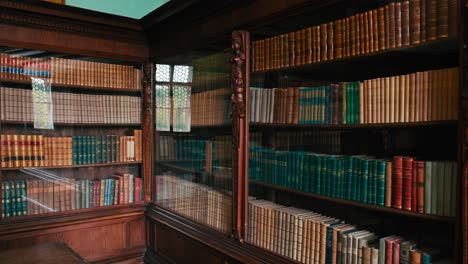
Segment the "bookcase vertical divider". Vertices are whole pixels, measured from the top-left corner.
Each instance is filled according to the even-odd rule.
[[[231,98],[232,110],[231,116],[232,120],[232,149],[233,197],[233,226],[234,224],[233,233],[235,238],[242,242],[244,242],[246,236],[248,191],[248,148],[249,130],[248,115],[249,73],[249,54],[250,36],[249,32],[243,31],[234,31],[232,34],[232,50],[233,54],[231,59],[232,67],[232,94]]]
[[[152,117],[153,119],[152,110],[153,110],[152,103],[152,94],[154,66],[153,62],[146,61],[143,65],[143,95],[142,102],[143,102],[142,111],[142,173],[144,181],[144,202],[151,202],[152,190],[153,167],[152,164],[153,142]]]

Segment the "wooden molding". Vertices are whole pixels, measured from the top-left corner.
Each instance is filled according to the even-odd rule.
[[[142,105],[142,133],[143,137],[142,144],[142,156],[144,187],[144,198],[145,202],[150,202],[152,197],[153,167],[153,125],[152,127],[153,121],[153,104],[152,93],[153,86],[152,84],[154,72],[154,64],[148,61],[146,61],[143,66],[143,92]]]

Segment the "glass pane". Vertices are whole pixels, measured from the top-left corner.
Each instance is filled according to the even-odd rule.
[[[0,155],[2,175],[2,221],[12,221],[46,215],[57,217],[66,212],[73,210],[96,210],[100,207],[108,206],[123,207],[136,203],[142,204],[143,181],[141,177],[142,142],[141,121],[141,71],[138,66],[130,63],[110,61],[73,55],[74,59],[69,59],[70,55],[60,54],[59,58],[50,57],[50,52],[24,50],[20,48],[0,47]],[[44,57],[36,58],[28,55]]]
[[[171,80],[171,67],[170,65],[162,64],[156,64],[156,66],[157,70],[155,74],[156,78],[156,81],[161,82],[170,82]]]
[[[156,178],[156,204],[190,219],[203,224],[223,233],[230,234],[232,227],[232,154],[231,145],[232,139],[229,119],[230,111],[229,100],[229,76],[230,72],[229,53],[221,52],[187,62],[180,61],[185,65],[175,65],[172,89],[172,119],[172,132],[159,132],[156,136],[156,158],[155,162]],[[189,85],[180,85],[184,81]],[[190,133],[176,133],[185,131]],[[193,68],[193,81],[191,78]]]

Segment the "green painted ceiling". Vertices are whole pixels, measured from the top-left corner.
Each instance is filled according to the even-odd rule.
[[[118,15],[132,18],[139,19],[154,10],[158,8],[170,0],[66,0],[66,5],[68,5],[96,11]]]

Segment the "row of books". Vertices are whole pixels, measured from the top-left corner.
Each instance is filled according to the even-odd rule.
[[[275,133],[274,138],[275,149],[280,150],[310,149],[314,149],[314,152],[320,153],[324,153],[337,154],[342,153],[341,139],[343,135],[343,131],[324,131],[316,130],[314,131],[279,131]]]
[[[198,93],[193,93],[191,97],[191,111],[192,117],[191,122],[192,126],[213,125],[219,125],[224,124],[232,122],[231,121],[229,113],[231,112],[231,104],[230,97],[231,93],[230,89],[226,88],[222,88]]]
[[[2,181],[2,218],[6,218],[47,213],[52,212],[59,212],[89,208],[132,203],[137,202],[142,200],[142,179],[130,174],[117,174],[106,178],[92,180],[88,179],[71,179],[56,177],[59,179],[41,180],[12,180]]]
[[[407,0],[405,1],[392,1],[385,6],[352,16],[288,33],[253,42],[252,47],[253,71],[268,70],[314,63],[373,53],[390,49],[415,45],[438,39],[456,36],[457,6],[457,0]]]
[[[120,162],[141,161],[142,157],[141,144],[142,137],[141,130],[134,130],[134,136],[101,135],[91,136],[55,137],[45,137],[42,135],[0,135],[1,146],[1,166],[5,168],[26,167],[57,166],[63,166]]]
[[[12,78],[10,79],[20,78],[28,81],[28,76],[37,77],[48,78],[51,76],[50,67],[50,60],[45,58],[36,58],[17,56],[13,56],[4,53],[0,53],[0,78],[3,79]]]
[[[95,123],[114,124],[137,124],[141,123],[141,98],[136,96],[104,95],[67,93],[63,92],[52,92],[52,100],[53,118],[54,122],[62,123],[91,124]],[[1,120],[5,121],[28,122],[32,122],[34,119],[33,95],[31,90],[2,87],[0,87],[1,109]]]
[[[414,122],[441,120],[456,120],[458,111],[458,93],[459,89],[458,74],[458,68],[452,68],[420,72],[404,75],[372,79],[359,82],[347,82],[317,87],[303,87],[277,88],[269,89],[251,88],[250,101],[250,112],[249,121],[254,122],[264,123],[309,124],[356,124],[379,123]]]
[[[156,176],[156,184],[157,188],[156,195],[156,204],[163,207],[224,233],[230,234],[232,229],[232,197],[228,194],[223,193],[203,184],[195,183],[175,176],[167,175]]]
[[[284,256],[301,263],[352,263],[375,264],[410,263],[450,263],[450,261],[442,258],[439,249],[426,247],[422,247],[413,241],[397,235],[393,235],[379,238],[375,233],[361,229],[352,224],[348,224],[341,220],[303,209],[276,204],[272,202],[251,197],[248,203],[248,223],[247,242]]]
[[[188,136],[177,136],[161,135],[159,138],[159,160],[182,161],[189,165],[194,169],[212,171],[213,167],[219,166],[226,167],[231,166],[232,146],[232,138],[229,136],[216,136],[211,139],[201,139]]]
[[[36,77],[50,78],[52,84],[63,85],[84,86],[123,89],[142,89],[142,71],[131,66],[87,61],[58,58],[34,58],[18,56],[0,53],[0,78],[4,79],[29,81],[31,76]]]
[[[284,187],[322,195],[364,203],[429,214],[454,217],[456,210],[456,183],[457,171],[456,162],[446,161],[429,161],[417,160],[412,157],[395,156],[392,160],[380,159],[370,156],[362,155],[352,156],[330,155],[298,151],[278,151],[253,145],[250,149],[249,168],[249,179],[255,180]]]

